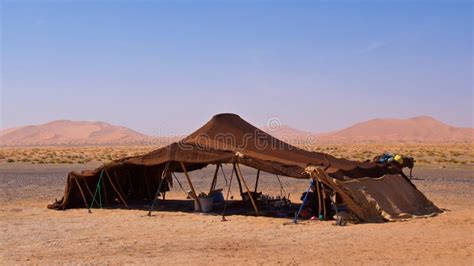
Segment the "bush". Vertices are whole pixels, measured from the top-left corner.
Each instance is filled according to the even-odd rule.
[[[12,163],[16,161],[12,159],[7,159],[8,164],[9,163]]]

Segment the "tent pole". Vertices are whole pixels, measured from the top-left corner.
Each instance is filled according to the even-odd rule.
[[[230,180],[228,184],[228,188],[226,197],[224,202],[224,206],[222,216],[222,221],[227,221],[225,217],[226,207],[227,209],[227,203],[231,189],[232,181],[234,175],[234,171],[231,172]],[[223,171],[222,165],[221,167],[222,171]]]
[[[188,173],[183,162],[180,162],[181,166],[189,184],[192,191],[198,204],[199,211],[202,212],[202,206],[199,197],[196,193],[192,183],[191,181]]]
[[[220,164],[216,164],[216,167],[213,178],[211,185],[211,187],[208,195],[211,194],[211,193],[215,188],[217,180],[218,171],[220,166]]]
[[[98,192],[99,200],[99,204],[100,208],[103,208],[102,195],[101,191],[103,188],[105,193],[105,191],[104,184],[105,186],[104,178],[102,178],[100,182],[101,182],[101,185],[97,188],[99,188]],[[105,197],[106,199],[106,195],[104,195]],[[106,204],[108,205],[107,202]]]
[[[233,172],[234,170],[236,174],[236,178],[238,182],[240,194],[242,198],[243,192],[241,181],[238,173],[237,172],[236,167],[234,162],[233,167]]]
[[[110,175],[109,175],[107,170],[105,168],[104,172],[105,170],[106,176],[107,176],[110,183],[115,192],[116,192],[123,203],[127,209],[129,208],[125,200],[121,194],[117,189],[113,183],[111,178]]]
[[[169,162],[167,162],[162,172],[160,182],[156,192],[151,206],[150,207],[148,214],[148,216],[151,216],[151,214],[156,205],[157,205],[158,201],[158,195],[160,192],[162,185],[163,184],[166,173],[168,170],[169,166]],[[164,199],[164,194],[163,196],[163,201]]]
[[[92,199],[93,195],[92,192],[89,187],[86,181],[84,180],[85,185],[88,192]]]
[[[147,191],[149,198],[151,198],[151,194],[150,189],[147,178],[146,172],[147,168],[144,168],[144,172],[143,175],[144,177],[147,190]]]
[[[117,175],[117,173],[115,170],[114,174],[115,180],[119,189],[119,190],[122,194],[125,198],[126,196],[126,194],[124,192],[120,183],[120,181]]]
[[[133,187],[133,184],[130,173],[130,171],[128,168],[126,169],[128,180],[129,180],[130,188],[131,191],[134,196],[136,197],[136,194]]]
[[[258,217],[259,213],[259,212],[254,199],[252,194],[249,189],[242,174],[239,164],[237,162],[238,175],[241,178],[244,185],[247,191],[248,195],[250,198],[252,204],[254,208],[255,212]]]
[[[104,200],[106,205],[109,205],[107,194],[105,186],[105,181],[103,177],[102,179],[102,188],[104,195]],[[101,204],[102,206],[102,203]]]
[[[314,184],[315,180],[313,177],[310,182],[310,184],[307,190],[306,189],[305,197],[304,197],[299,209],[298,210],[295,214],[295,216],[293,220],[293,223],[296,224],[300,213],[301,212],[308,197],[309,192],[311,188]]]
[[[318,198],[318,218],[319,220],[323,220],[322,210],[321,197],[322,197],[320,189],[320,182],[316,179],[317,196]]]
[[[81,195],[84,202],[85,207],[87,208],[88,206],[84,193],[77,179],[75,177],[74,181],[75,179],[76,184],[78,187]]]
[[[325,199],[327,198],[326,193],[324,187],[324,185],[321,181],[321,187],[322,197],[323,213],[323,218],[324,216],[323,220],[326,220],[327,211],[326,210],[326,203],[325,205],[326,200]]]
[[[257,193],[258,182],[259,182],[260,171],[258,168],[256,179],[254,192]]]

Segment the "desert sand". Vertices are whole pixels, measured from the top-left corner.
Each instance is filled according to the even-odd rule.
[[[154,212],[150,218],[144,209],[95,209],[89,214],[84,208],[62,211],[48,210],[45,205],[62,196],[67,172],[71,170],[90,168],[95,165],[55,165],[7,164],[0,164],[0,184],[2,203],[0,210],[0,223],[2,232],[0,236],[0,259],[3,264],[106,263],[202,264],[219,263],[246,264],[446,264],[472,265],[474,248],[473,229],[474,216],[473,193],[474,176],[472,167],[440,169],[435,167],[416,169],[416,177],[423,179],[414,181],[420,190],[431,200],[446,211],[436,217],[378,224],[353,224],[342,227],[334,225],[334,221],[303,221],[295,225],[286,225],[290,218],[257,217],[250,215],[232,215],[227,217],[228,221],[222,223],[220,215],[194,213],[184,210]],[[292,200],[297,202],[300,194],[307,186],[308,181],[282,178],[286,191],[293,193]],[[279,185],[276,179],[263,175],[261,186],[262,192],[275,195],[279,193]],[[204,191],[211,181],[207,179],[209,169],[192,173],[197,190]],[[167,198],[184,198],[183,194],[176,185]],[[233,195],[238,194],[233,187]]]

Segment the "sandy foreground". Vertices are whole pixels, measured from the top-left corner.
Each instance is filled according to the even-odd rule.
[[[285,225],[290,219],[233,215],[227,217],[228,222],[222,222],[219,215],[208,215],[178,211],[155,212],[152,217],[146,216],[146,211],[138,209],[94,209],[90,215],[85,209],[57,211],[47,209],[45,205],[62,196],[67,172],[71,170],[89,168],[93,166],[41,166],[10,164],[2,164],[0,168],[0,194],[2,204],[0,210],[0,260],[2,264],[100,263],[125,264],[207,264],[222,263],[245,264],[446,264],[473,265],[474,241],[474,173],[472,167],[453,169],[430,168],[416,169],[416,176],[423,179],[414,182],[438,207],[448,210],[437,217],[379,224],[359,224],[342,227],[333,225],[332,221],[305,221],[295,225]],[[285,188],[293,193],[293,201],[297,201],[307,186],[307,181],[282,178]],[[260,185],[264,193],[279,194],[279,185],[275,179],[267,177]],[[211,180],[204,178],[209,172],[204,170],[200,176],[195,174],[197,190],[204,191]],[[184,198],[182,193],[176,185],[168,198]]]

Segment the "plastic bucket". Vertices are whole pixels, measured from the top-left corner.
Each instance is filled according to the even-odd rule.
[[[213,203],[212,197],[206,198],[202,198],[200,197],[199,199],[201,204],[202,210],[203,213],[207,213],[212,211],[212,207]],[[198,212],[199,210],[199,206],[196,199],[195,201],[194,199],[194,210]]]
[[[218,189],[211,192],[210,196],[212,197],[213,203],[213,204],[217,204],[225,202],[224,201],[224,197],[222,193],[222,189]]]

